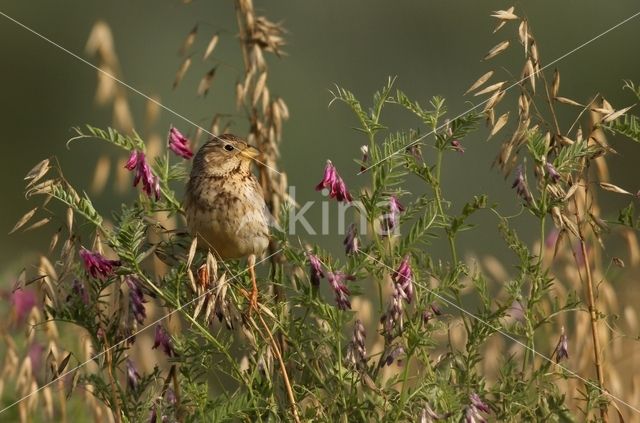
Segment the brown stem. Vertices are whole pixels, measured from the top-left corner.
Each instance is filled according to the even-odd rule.
[[[586,272],[586,292],[589,310],[594,351],[594,361],[598,382],[602,393],[606,393],[604,382],[603,364],[601,360],[602,356],[599,343],[598,318],[598,312],[594,292],[594,286],[593,281],[583,229],[578,207],[578,203],[575,194],[572,200],[574,200],[576,223],[582,255]],[[608,422],[607,409],[606,403],[603,403],[600,408],[601,417],[604,422]],[[587,193],[587,188],[585,188],[585,197]]]
[[[264,320],[259,310],[258,309],[257,315],[261,322],[269,338],[272,348],[272,349],[278,360],[280,367],[285,387],[289,400],[294,419],[297,423],[301,423],[298,414],[296,402],[285,365],[284,361],[279,349],[278,344],[272,334],[268,326]]]
[[[116,423],[120,423],[121,419],[121,410],[119,398],[115,385],[115,379],[113,373],[113,365],[111,351],[106,335],[106,331],[103,325],[101,325],[105,350],[106,361],[108,371],[109,381],[113,403],[115,409],[113,412],[114,418]]]

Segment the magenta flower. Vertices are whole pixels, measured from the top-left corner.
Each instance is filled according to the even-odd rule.
[[[345,249],[346,254],[349,255],[356,253],[358,253],[359,249],[359,240],[357,236],[356,226],[352,223],[349,227],[345,238],[343,242]]]
[[[172,126],[171,125],[169,132],[169,149],[179,156],[185,159],[191,159],[193,156],[193,152],[189,146],[189,142],[188,138],[183,135],[179,130]]]
[[[166,331],[161,325],[157,325],[155,333],[154,342],[152,349],[160,348],[168,357],[173,357],[177,355],[173,347],[171,339],[169,335]]]
[[[462,145],[459,140],[452,140],[451,143],[451,147],[456,151],[462,154],[464,154],[465,150],[463,146],[462,148]]]
[[[144,192],[150,197],[154,194],[157,201],[160,197],[160,192],[159,179],[154,176],[146,160],[145,155],[142,151],[133,150],[125,166],[125,168],[131,171],[136,171],[136,175],[133,184],[134,188],[142,179],[142,187]]]
[[[325,276],[322,270],[322,266],[321,262],[318,257],[310,252],[306,252],[308,257],[310,266],[310,279],[311,283],[315,286],[319,286],[320,280]]]
[[[384,216],[383,225],[385,235],[389,235],[395,228],[399,226],[399,219],[400,213],[404,211],[405,209],[399,201],[396,196],[392,195],[389,199],[389,212]]]
[[[352,198],[346,187],[345,183],[337,172],[336,169],[330,160],[327,161],[322,181],[315,187],[315,191],[320,191],[323,189],[329,189],[329,198],[336,198],[337,201],[351,202]]]
[[[102,279],[103,280],[112,275],[115,267],[120,266],[121,262],[118,260],[110,260],[106,258],[99,253],[90,251],[81,246],[80,253],[86,271],[94,278]]]
[[[411,267],[409,263],[410,258],[407,254],[403,259],[397,270],[393,274],[393,279],[396,285],[400,288],[400,292],[405,300],[410,304],[412,300],[414,291],[413,289],[412,276],[412,271]]]
[[[348,288],[345,283],[345,281],[350,280],[355,280],[355,276],[349,276],[341,272],[328,272],[327,279],[332,289],[334,290],[336,303],[339,309],[344,310],[351,309],[351,305],[349,297],[350,293]]]

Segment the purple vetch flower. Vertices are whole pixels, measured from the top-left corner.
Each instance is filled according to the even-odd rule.
[[[89,305],[89,294],[83,282],[75,278],[72,284],[71,292],[67,298],[67,301],[70,301],[76,298],[80,300],[84,305]]]
[[[172,126],[171,125],[169,132],[168,140],[169,149],[179,156],[185,159],[191,159],[194,153],[189,146],[189,141],[187,137],[182,134],[179,130]]]
[[[81,246],[80,255],[83,261],[84,266],[86,270],[92,277],[101,279],[103,280],[112,275],[115,267],[121,266],[121,262],[118,260],[110,260],[106,258],[98,252],[92,252]]]
[[[408,303],[411,303],[413,298],[413,293],[414,293],[412,280],[413,276],[411,267],[409,263],[410,258],[407,254],[403,259],[398,268],[394,273],[392,277],[395,283],[399,287],[403,297]]]
[[[156,423],[157,421],[157,404],[154,403],[150,408],[150,412],[149,416],[148,423]]]
[[[154,194],[157,201],[160,197],[160,192],[159,179],[153,175],[151,169],[146,160],[145,155],[142,151],[133,150],[125,166],[125,168],[131,171],[136,171],[136,175],[133,184],[134,188],[142,179],[142,190],[150,197]]]
[[[140,381],[141,377],[136,368],[132,360],[131,359],[127,359],[126,363],[127,383],[130,389],[134,390],[137,389],[138,385]]]
[[[172,343],[171,338],[162,325],[158,324],[156,327],[154,342],[152,349],[160,348],[168,357],[173,357],[177,355],[173,347]]]
[[[405,353],[404,348],[400,345],[396,345],[385,355],[383,360],[380,361],[379,367],[390,366],[397,360],[399,365],[403,364],[400,358]]]
[[[475,393],[472,393],[469,397],[471,403],[466,407],[465,416],[465,422],[470,423],[474,423],[478,422],[483,423],[487,421],[484,416],[482,416],[481,412],[490,413],[490,410],[487,404],[483,402],[481,398]]]
[[[531,204],[533,199],[526,182],[522,165],[518,165],[516,172],[516,178],[512,185],[512,188],[516,188],[517,193],[527,204]]]
[[[446,418],[449,415],[442,415],[438,414],[432,409],[428,403],[427,403],[421,411],[420,423],[432,423]]]
[[[343,242],[345,249],[346,254],[349,255],[354,254],[359,252],[359,240],[357,236],[356,226],[353,222],[349,227],[345,238]]]
[[[563,358],[569,358],[568,349],[568,339],[564,331],[564,327],[563,327],[558,343],[556,347],[556,362],[560,362]]]
[[[460,141],[458,140],[452,140],[450,144],[453,149],[461,154],[464,154],[465,150]]]
[[[403,303],[404,293],[399,285],[395,284],[394,287],[394,291],[390,301],[386,312],[381,317],[381,323],[383,326],[383,333],[386,339],[391,340],[396,336],[401,334],[403,329]],[[393,330],[397,327],[397,331]]]
[[[550,178],[553,183],[557,183],[560,180],[561,176],[553,165],[549,162],[545,162],[545,169],[549,178]]]
[[[37,298],[34,291],[19,288],[10,293],[11,312],[15,318],[15,322],[20,323],[24,321],[31,311],[37,304]]]
[[[442,315],[442,312],[439,306],[435,303],[431,303],[430,306],[430,308],[435,316],[439,316]]]
[[[384,217],[383,224],[383,228],[385,231],[385,235],[389,235],[395,228],[399,226],[399,214],[405,210],[404,206],[399,202],[396,196],[392,195],[389,199],[389,206],[388,204],[389,211]]]
[[[335,298],[337,305],[339,309],[344,310],[351,309],[351,305],[349,297],[350,293],[348,288],[344,282],[348,280],[354,281],[356,277],[347,275],[345,273],[337,271],[338,272],[327,272],[327,279],[331,287],[335,293]]]
[[[346,354],[346,361],[355,367],[360,368],[366,365],[367,358],[367,354],[365,342],[366,338],[366,334],[364,326],[361,320],[357,319],[354,324],[353,335]]]
[[[352,198],[346,187],[344,182],[338,173],[331,161],[327,160],[322,180],[315,188],[316,191],[320,191],[323,189],[329,189],[329,198],[336,198],[337,201],[351,202]]]
[[[412,155],[417,162],[422,162],[423,160],[420,145],[416,143],[412,143],[404,150],[408,153]]]
[[[315,286],[319,286],[320,280],[325,276],[322,270],[322,265],[320,260],[317,256],[310,252],[307,252],[307,256],[309,260],[310,268],[310,279],[311,283]]]
[[[366,164],[368,162],[369,156],[369,149],[367,145],[362,145],[360,149],[363,155],[361,169],[360,167],[360,172],[364,172],[367,169]]]
[[[175,394],[175,391],[170,387],[169,387],[166,392],[166,401],[171,405],[175,405],[177,402],[177,398]]]
[[[423,311],[422,316],[422,321],[424,325],[428,324],[429,322],[434,316],[433,312],[430,310],[427,309]]]
[[[129,289],[129,304],[131,312],[136,320],[139,324],[143,324],[146,317],[146,311],[144,303],[147,301],[144,298],[144,293],[139,285],[139,281],[133,276],[127,276],[125,280],[127,285]]]

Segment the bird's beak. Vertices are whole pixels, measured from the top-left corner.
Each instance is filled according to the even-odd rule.
[[[261,154],[259,150],[254,147],[249,145],[243,150],[240,153],[242,156],[252,160],[253,159],[257,158]]]

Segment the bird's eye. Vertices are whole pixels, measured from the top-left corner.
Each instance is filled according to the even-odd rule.
[[[227,151],[233,151],[234,147],[230,144],[226,144],[225,146],[224,144],[224,149]]]

